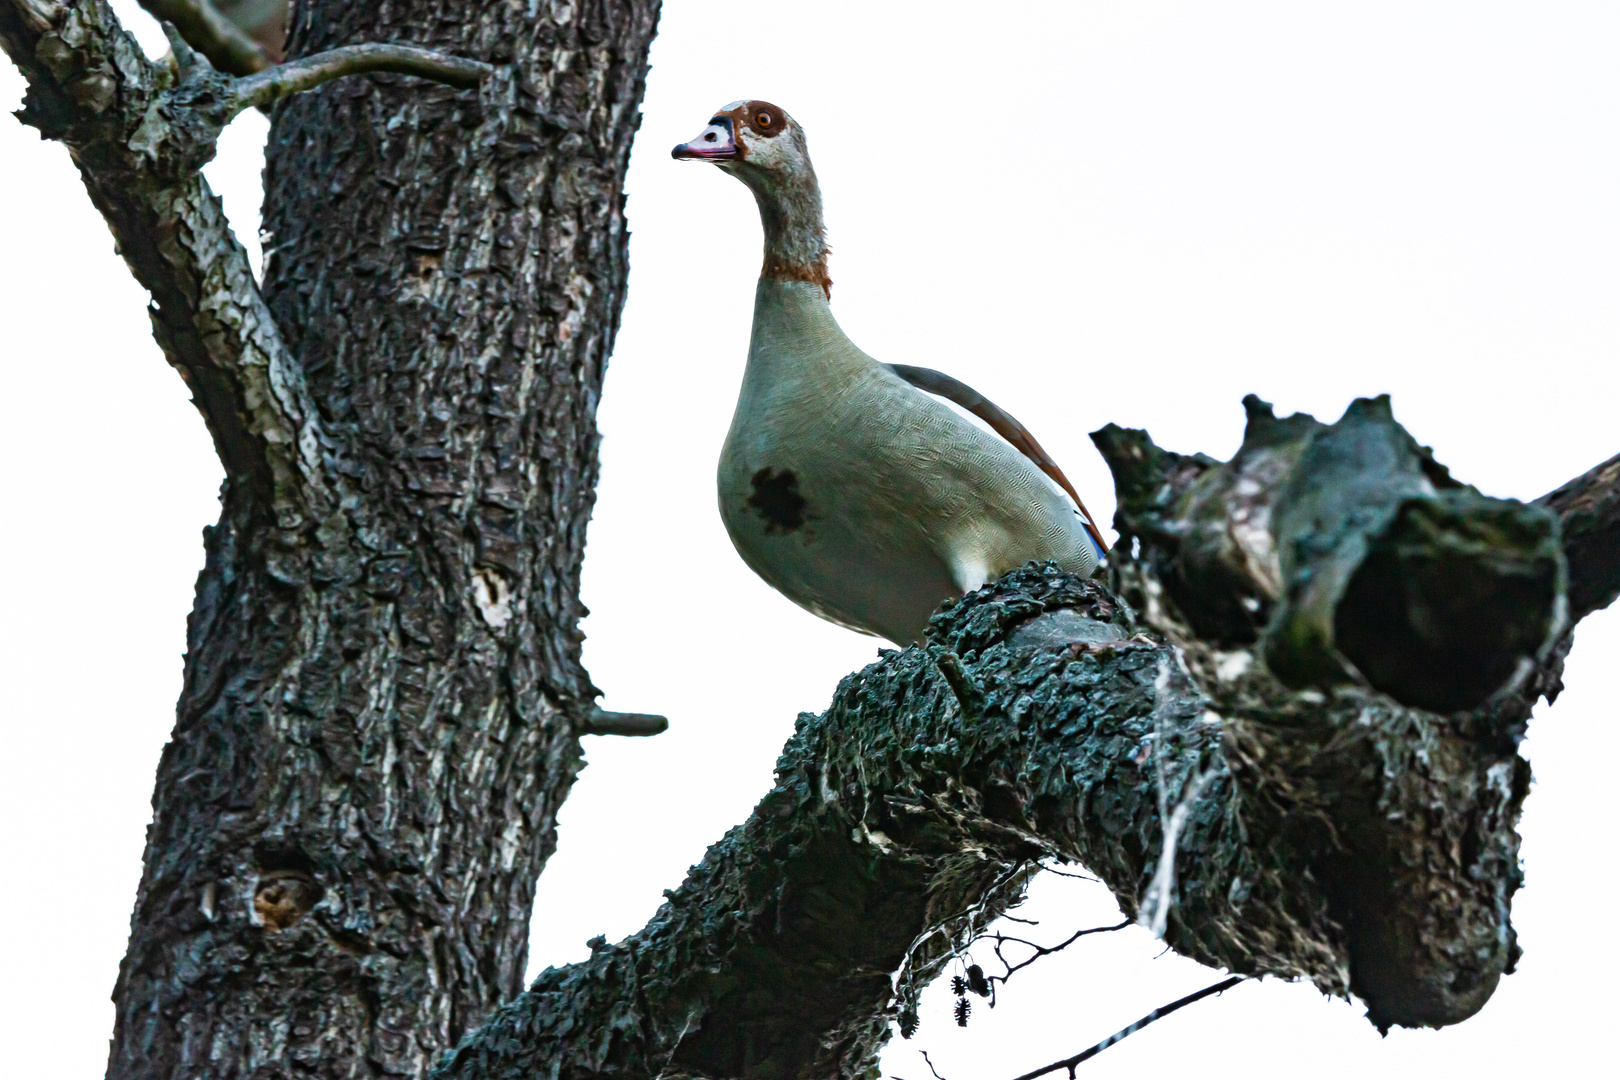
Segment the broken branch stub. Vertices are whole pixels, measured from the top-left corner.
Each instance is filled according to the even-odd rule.
[[[1392,418],[1387,397],[1357,400],[1331,427],[1302,414],[1280,419],[1252,394],[1244,403],[1250,417],[1242,448],[1230,463],[1178,455],[1156,448],[1146,434],[1110,426],[1092,436],[1115,472],[1120,495],[1117,523],[1123,535],[1137,538],[1178,610],[1197,633],[1216,643],[1241,646],[1263,637],[1263,655],[1273,674],[1294,688],[1363,682],[1410,706],[1446,712],[1476,708],[1545,656],[1568,622],[1562,600],[1566,570],[1557,515],[1543,507],[1487,497],[1458,482]]]

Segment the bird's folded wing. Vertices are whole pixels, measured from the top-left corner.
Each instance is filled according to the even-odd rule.
[[[892,364],[887,365],[896,375],[913,386],[957,404],[982,420],[1039,468],[1069,495],[1082,515],[1087,531],[1102,553],[1106,555],[1108,548],[1097,525],[1076,491],[1059,467],[1028,430],[1015,418],[969,386],[950,376],[933,369],[908,365]]]

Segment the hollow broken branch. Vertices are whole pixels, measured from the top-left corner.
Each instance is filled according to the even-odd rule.
[[[1558,516],[1542,506],[1490,498],[1456,480],[1393,419],[1387,397],[1356,401],[1333,426],[1302,415],[1278,419],[1267,404],[1250,395],[1244,444],[1229,464],[1162,451],[1142,432],[1108,426],[1092,436],[1114,471],[1120,496],[1115,525],[1140,546],[1179,616],[1204,640],[1228,648],[1259,642],[1270,670],[1292,688],[1369,685],[1410,706],[1446,712],[1475,709],[1531,666],[1547,658],[1568,624],[1560,600],[1566,570]]]

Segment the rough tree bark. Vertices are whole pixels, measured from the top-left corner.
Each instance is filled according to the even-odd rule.
[[[1162,451],[1142,432],[1109,427],[1092,436],[1115,472],[1120,537],[1107,585],[1031,565],[937,613],[925,645],[894,653],[844,680],[825,714],[803,715],[777,766],[777,783],[748,820],[715,845],[644,930],[576,965],[551,970],[462,1044],[438,1074],[468,1080],[526,1077],[872,1077],[893,1021],[910,1031],[919,992],[944,963],[1016,899],[1039,859],[1075,860],[1103,878],[1125,910],[1186,955],[1237,973],[1309,980],[1328,994],[1360,996],[1379,1027],[1453,1024],[1477,1012],[1518,957],[1509,904],[1520,881],[1515,827],[1530,775],[1516,748],[1534,702],[1556,696],[1572,622],[1620,593],[1620,457],[1531,505],[1487,498],[1455,481],[1391,419],[1387,400],[1359,401],[1331,427],[1303,415],[1279,419],[1252,397],[1244,446],[1230,463]]]
[[[207,531],[175,731],[162,756],[130,944],[118,982],[109,1077],[421,1076],[439,1053],[520,989],[536,878],[554,844],[554,817],[574,778],[595,692],[579,662],[578,574],[596,474],[595,408],[623,300],[627,267],[622,187],[658,11],[655,0],[522,4],[301,2],[288,44],[291,58],[356,43],[403,42],[489,63],[495,70],[471,91],[389,74],[347,79],[277,105],[267,167],[267,269],[262,290],[199,172],[240,88],[177,45],[176,67],[147,61],[101,0],[2,0],[0,43],[30,82],[22,119],[66,144],[133,273],[151,293],[154,334],[191,389],[226,468],[220,523]]]
[[[1515,750],[1536,699],[1554,696],[1573,623],[1620,592],[1620,458],[1527,506],[1460,486],[1373,401],[1359,402],[1335,425],[1275,416],[1252,398],[1245,446],[1230,463],[1163,452],[1144,433],[1108,428],[1094,436],[1116,473],[1121,541],[1105,581],[1032,566],[946,607],[921,645],[846,678],[826,714],[803,717],[755,814],[716,845],[645,930],[519,992],[529,908],[595,696],[579,661],[577,574],[595,474],[594,409],[625,286],[621,185],[657,10],[645,0],[519,5],[300,3],[287,46],[291,57],[359,42],[410,42],[494,65],[475,91],[386,75],[343,81],[277,105],[267,168],[267,270],[261,290],[198,173],[227,114],[252,95],[177,47],[174,70],[147,62],[98,0],[0,0],[0,42],[31,83],[24,119],[67,144],[136,277],[152,292],[155,335],[192,389],[227,469],[220,523],[208,532],[175,734],[161,761],[143,879],[118,988],[111,1077],[423,1075],[446,1046],[441,1076],[870,1076],[893,1019],[909,1030],[919,990],[962,944],[1016,899],[1038,859],[1075,859],[1103,877],[1125,908],[1183,953],[1236,972],[1308,979],[1328,993],[1360,995],[1376,1024],[1450,1024],[1476,1012],[1517,957],[1508,906],[1519,881],[1515,824],[1530,774]]]

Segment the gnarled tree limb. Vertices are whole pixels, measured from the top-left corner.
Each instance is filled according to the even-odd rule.
[[[235,495],[245,497],[266,520],[294,533],[330,515],[333,505],[322,457],[329,449],[314,408],[261,295],[246,255],[198,170],[212,157],[218,133],[239,112],[350,74],[387,71],[417,75],[459,86],[474,86],[492,70],[489,65],[400,44],[344,47],[240,80],[220,75],[171,34],[178,71],[149,63],[102,0],[0,0],[0,41],[30,82],[21,119],[69,146],[91,196],[138,281],[151,292],[154,336],[190,387],[208,425]],[[213,11],[208,3],[178,5]]]
[[[230,231],[221,206],[197,171],[209,159],[222,120],[211,122],[190,105],[199,83],[177,82],[169,69],[150,63],[102,0],[5,0],[0,5],[0,44],[29,81],[20,119],[68,146],[89,193],[136,278],[151,293],[154,336],[190,387],[235,489],[267,519],[294,530],[326,513],[319,425],[253,277],[245,252]]]
[[[1350,485],[1372,507],[1433,497],[1404,472],[1401,433],[1378,402],[1361,403],[1333,428],[1303,417],[1278,420],[1255,401],[1244,450],[1228,465],[1164,453],[1141,433],[1098,433],[1119,479],[1122,533],[1112,581],[1129,608],[1100,584],[1032,565],[936,614],[926,645],[891,654],[844,680],[825,714],[803,716],[777,767],[777,783],[744,824],[715,845],[644,930],[576,965],[548,971],[446,1060],[438,1075],[473,1080],[542,1075],[573,1077],[871,1076],[892,1019],[914,1011],[920,987],[1018,895],[1037,859],[1079,861],[1108,884],[1128,916],[1141,916],[1156,883],[1174,882],[1163,935],[1177,951],[1238,974],[1307,979],[1329,994],[1361,996],[1377,1026],[1454,1024],[1479,1010],[1518,955],[1508,907],[1519,882],[1515,825],[1530,775],[1513,742],[1531,708],[1524,678],[1477,710],[1448,716],[1402,705],[1344,668],[1321,684],[1291,690],[1268,671],[1251,596],[1283,597],[1278,568],[1251,529],[1272,533],[1264,509]],[[1489,588],[1476,595],[1482,609],[1525,620],[1534,633],[1493,638],[1500,651],[1555,666],[1562,652],[1528,643],[1556,625],[1565,577],[1556,571],[1513,612]],[[1464,502],[1458,529],[1520,513],[1535,525],[1527,548],[1508,530],[1502,572],[1537,565],[1559,520],[1519,504]],[[1442,571],[1485,564],[1473,546],[1441,543],[1433,556]],[[1199,636],[1178,604],[1207,597],[1206,624],[1226,628],[1226,640]],[[1347,515],[1323,515],[1320,551],[1339,558]],[[1182,819],[1172,875],[1163,873],[1166,817]],[[1239,540],[1187,550],[1220,520]],[[1478,672],[1457,671],[1458,695],[1474,696]],[[1383,608],[1393,633],[1411,624],[1406,609]],[[1286,534],[1314,548],[1297,519]]]

